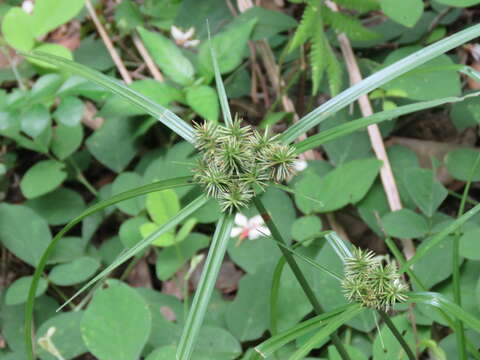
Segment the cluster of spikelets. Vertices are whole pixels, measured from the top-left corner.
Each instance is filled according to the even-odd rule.
[[[388,311],[395,303],[405,301],[407,297],[406,293],[408,288],[401,278],[395,263],[389,262],[385,265],[382,263],[382,259],[370,251],[363,251],[359,249],[355,249],[352,256],[345,259],[344,267],[345,275],[342,285],[346,299],[350,302],[357,302],[366,307]]]
[[[270,137],[267,133],[261,134],[249,126],[241,126],[241,120],[236,118],[231,125],[219,125],[208,122],[195,126],[196,134],[195,145],[202,155],[194,172],[194,180],[203,186],[207,195],[217,199],[223,212],[229,212],[247,206],[256,193],[264,191],[269,181],[281,182],[291,176],[294,171],[295,151],[291,146],[281,144],[275,137]]]

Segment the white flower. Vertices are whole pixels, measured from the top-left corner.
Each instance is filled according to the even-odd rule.
[[[264,225],[264,221],[260,215],[257,215],[249,219],[241,213],[237,213],[234,220],[236,226],[232,228],[231,233],[231,237],[239,237],[239,240],[242,240],[248,237],[248,239],[252,240],[256,239],[261,236],[268,236],[271,234],[269,229]]]
[[[192,39],[193,35],[194,37],[195,29],[192,27],[190,28],[184,32],[176,26],[172,25],[171,30],[171,34],[177,45],[187,48],[192,47],[194,47],[198,45],[200,41],[196,39]]]
[[[305,170],[308,166],[307,161],[299,159],[296,159],[294,163],[294,169],[298,172]]]
[[[22,8],[25,13],[30,14],[33,12],[34,8],[34,6],[33,1],[29,0],[25,0],[22,4]]]

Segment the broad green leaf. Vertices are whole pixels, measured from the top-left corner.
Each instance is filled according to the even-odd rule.
[[[288,143],[292,142],[300,135],[306,132],[333,114],[357,100],[360,96],[369,92],[377,88],[436,57],[480,35],[480,25],[475,25],[440,41],[424,48],[385,68],[377,72],[351,87],[341,93],[306,115],[282,134],[281,138],[282,142]]]
[[[307,176],[302,180],[296,183],[295,188],[295,197],[297,204],[302,208],[320,212],[329,212],[343,207],[350,203],[355,203],[363,198],[373,183],[380,169],[381,162],[376,159],[367,158],[363,159],[354,160],[340,166],[328,173],[325,177],[321,178],[312,174]],[[341,193],[337,190],[341,188]]]
[[[85,107],[82,101],[76,97],[69,96],[62,99],[58,107],[53,115],[56,120],[60,123],[67,126],[74,126],[79,125],[84,114]]]
[[[45,195],[26,201],[25,205],[34,210],[39,215],[45,219],[50,225],[60,225],[65,224],[85,209],[85,203],[81,195],[77,191],[62,187]]]
[[[434,172],[430,170],[418,168],[405,169],[404,178],[404,182],[408,192],[413,201],[416,203],[419,208],[426,216],[431,217],[448,195],[448,192],[442,184],[437,180]]]
[[[242,342],[258,339],[267,329],[269,325],[269,313],[268,309],[269,303],[269,290],[271,286],[272,273],[271,266],[264,266],[255,273],[246,275],[240,280],[238,293],[233,302],[229,305],[227,313],[227,324],[228,328],[237,339]]]
[[[12,7],[2,19],[2,32],[7,42],[15,49],[23,51],[29,51],[34,47],[35,41],[35,36],[34,34],[35,30],[32,25],[31,17],[19,7]]]
[[[53,328],[56,330],[50,338],[50,340],[61,355],[66,359],[72,359],[77,357],[82,354],[87,352],[88,350],[82,338],[80,330],[80,325],[84,312],[82,311],[76,311],[74,312],[69,312],[61,313],[49,319],[40,326],[37,332],[37,337],[45,337],[49,329]],[[56,360],[58,359],[39,345],[37,349],[39,357],[43,360]]]
[[[51,234],[46,221],[29,208],[21,205],[13,205],[4,203],[0,205],[0,240],[6,248],[19,258],[32,266],[36,266],[39,262],[45,249],[48,247],[51,240]]]
[[[68,60],[73,60],[73,57],[70,51],[65,47],[61,45],[54,43],[45,43],[40,45],[34,49],[35,52],[47,54],[51,56],[56,56]],[[57,70],[57,65],[52,65],[48,62],[42,60],[32,59],[26,59],[33,64],[44,68],[53,70]]]
[[[138,173],[132,172],[123,172],[119,174],[113,183],[112,188],[112,196],[134,188],[142,184],[142,177]],[[117,206],[120,210],[129,215],[136,216],[145,206],[145,197],[140,197],[119,203]]]
[[[424,5],[422,0],[406,0],[401,2],[394,0],[381,0],[380,2],[382,11],[389,17],[395,21],[405,26],[409,27],[413,27],[420,18],[423,12]]]
[[[44,160],[37,163],[27,170],[20,183],[20,187],[25,197],[29,199],[41,196],[52,191],[62,184],[67,175],[64,169],[64,164],[53,160]]]
[[[104,123],[101,128],[94,132],[86,141],[87,148],[93,156],[105,166],[118,173],[125,169],[125,168],[136,155],[137,149],[135,142],[137,138],[136,134],[139,128],[139,121],[132,118],[117,119],[112,117],[107,119]]]
[[[153,241],[152,244],[156,246],[163,247],[167,247],[175,245],[177,241],[176,242],[175,231],[173,230],[156,237]],[[155,232],[159,225],[151,221],[146,223],[141,225],[140,228],[140,232],[143,238],[147,237],[151,235]]]
[[[58,244],[48,262],[50,264],[62,263],[69,262],[84,255],[85,249],[87,245],[89,239],[87,238],[75,237],[71,236],[69,237],[67,236]]]
[[[159,191],[163,189],[189,185],[190,177],[185,177],[166,180],[143,186],[107,199],[92,206],[79,215],[58,232],[50,243],[51,236],[47,226],[45,225],[48,235],[48,241],[39,252],[38,257],[34,257],[34,264],[38,264],[35,269],[34,277],[29,291],[27,304],[25,310],[25,335],[24,342],[29,360],[34,360],[33,350],[32,331],[33,312],[35,301],[35,293],[41,276],[49,258],[53,253],[58,243],[69,230],[85,218],[106,208],[119,202],[154,191]],[[146,247],[151,239],[147,239],[144,243],[126,253],[124,258],[119,260],[120,264]],[[205,197],[193,202],[186,210],[186,217],[206,203]],[[2,230],[8,228],[1,222],[6,220],[3,213],[2,205],[0,205],[0,232],[0,238],[5,245],[10,249],[9,245],[6,242]],[[42,231],[36,229],[37,239],[41,239]],[[28,235],[26,239],[30,240],[33,232],[26,228]],[[19,242],[15,236],[11,242]],[[21,216],[17,218],[28,218],[28,212],[26,216]],[[107,272],[115,268],[114,264]],[[185,218],[181,216],[178,222]],[[106,275],[101,273],[100,278]],[[169,226],[175,226],[176,222]],[[25,248],[29,246],[27,241]],[[38,240],[36,244],[41,242]],[[7,218],[7,221],[12,220]],[[14,253],[16,251],[10,250]]]
[[[116,6],[115,11],[115,20],[118,27],[124,31],[129,31],[134,30],[138,26],[143,25],[143,20],[142,15],[137,4],[130,0],[125,0]]]
[[[142,39],[157,65],[171,79],[181,85],[188,85],[192,83],[194,79],[195,69],[189,60],[184,56],[179,48],[172,41],[157,33],[152,32],[140,27],[138,30]]]
[[[77,284],[83,282],[87,280],[94,275],[100,266],[99,261],[91,257],[81,257],[76,259],[71,262],[58,265],[52,268],[48,276],[49,280],[53,283],[57,285],[64,286],[68,286]]]
[[[461,256],[473,260],[480,260],[480,228],[476,227],[475,228],[466,230],[464,232],[460,239],[460,246],[459,251]]]
[[[480,168],[476,169],[474,174],[471,174],[472,169],[478,156],[480,156],[480,152],[474,149],[464,148],[450,151],[445,158],[445,163],[448,170],[451,175],[456,179],[464,181],[480,181]]]
[[[38,78],[31,90],[30,95],[30,100],[35,102],[39,102],[48,101],[52,100],[64,82],[64,77],[57,73],[49,73]]]
[[[293,223],[292,230],[292,238],[297,241],[301,242],[308,239],[313,239],[321,231],[322,227],[322,222],[320,218],[316,216],[304,216],[299,218]]]
[[[146,198],[146,207],[149,214],[156,224],[161,225],[165,223],[178,213],[180,209],[180,203],[177,194],[172,190],[169,189],[149,194]]]
[[[475,5],[480,3],[480,0],[435,0],[436,2],[450,6],[457,7],[467,7]]]
[[[55,156],[61,160],[63,160],[67,158],[71,155],[81,146],[83,139],[84,132],[83,127],[80,123],[76,126],[67,126],[62,124],[58,124],[53,130],[51,145],[51,150]]]
[[[191,233],[187,238],[175,246],[168,247],[160,251],[157,256],[156,265],[156,272],[157,276],[160,280],[165,281],[169,279],[199,250],[208,246],[210,240],[207,236],[200,233]]]
[[[74,54],[75,60],[79,63],[98,71],[105,71],[115,66],[115,65],[102,40],[95,35],[96,34],[91,34],[90,36],[82,38],[82,40],[79,47],[75,50]],[[91,54],[95,54],[95,56],[91,56]]]
[[[218,63],[220,73],[223,74],[230,72],[236,68],[241,63],[251,33],[256,22],[256,18],[244,23],[230,27],[226,30],[214,36],[211,41]],[[210,76],[214,75],[214,70],[211,61],[211,56],[208,42],[204,42],[200,45],[198,57],[200,68],[204,74]]]
[[[40,135],[50,124],[50,114],[48,110],[45,105],[41,104],[36,104],[21,114],[20,117],[21,130],[31,137],[34,138]]]
[[[399,238],[419,238],[425,235],[429,231],[429,227],[426,218],[409,209],[402,209],[400,210],[391,212],[385,215],[381,219],[381,223],[387,235]]]
[[[43,35],[60,26],[78,14],[83,7],[85,0],[70,0],[66,2],[62,0],[36,0],[33,15],[33,29],[35,37]]]
[[[390,330],[386,325],[382,325],[380,331],[377,335],[373,344],[373,359],[378,360],[405,359],[407,358],[404,350],[399,343]],[[405,314],[392,318],[392,321],[409,345],[411,349],[415,349],[415,338],[410,321]]]
[[[33,276],[25,276],[16,280],[6,289],[5,298],[5,305],[16,305],[25,303],[27,300],[28,290],[30,287],[32,280]],[[47,281],[43,278],[41,278],[36,292],[34,297],[38,297],[44,294],[47,289],[48,285]]]
[[[203,85],[195,86],[186,89],[186,100],[188,105],[196,112],[202,117],[210,121],[214,122],[218,122],[219,112],[219,107],[218,98],[216,93],[214,89],[209,86]]]
[[[23,55],[28,58],[47,62],[58,67],[63,70],[70,72],[83,77],[107,89],[112,92],[121,96],[131,103],[143,109],[155,118],[160,121],[187,141],[194,143],[194,132],[193,128],[182,120],[172,112],[158,104],[150,99],[135,91],[118,81],[99,72],[92,70],[87,67],[61,57],[39,52],[24,54]]]
[[[383,231],[378,223],[378,217],[381,217],[390,211],[384,188],[380,181],[376,181],[364,198],[357,204],[357,208],[360,215],[363,221],[379,236],[383,236]]]
[[[119,237],[121,241],[125,248],[130,248],[143,239],[142,235],[140,231],[140,226],[147,222],[147,217],[139,216],[128,219],[121,224],[119,231]]]
[[[453,104],[451,108],[450,116],[457,129],[461,131],[468,127],[475,126],[480,123],[480,101],[476,98],[470,98],[462,102]]]
[[[81,323],[81,333],[84,341],[90,352],[100,360],[114,359],[119,360],[130,360],[139,358],[144,346],[148,339],[151,327],[151,314],[143,297],[132,288],[125,284],[111,281],[107,289],[98,289],[84,314]]]
[[[177,349],[177,359],[184,360],[189,360],[192,354],[208,305],[225,253],[233,224],[233,215],[223,214],[217,225],[202,273],[201,278],[194,297],[192,303]]]
[[[168,360],[175,359],[176,353],[176,347],[174,346],[166,346],[158,348],[151,353],[147,356],[146,360]]]
[[[235,264],[249,274],[253,274],[257,272],[266,264],[273,265],[281,254],[274,242],[267,238],[261,238],[251,241],[247,239],[239,244],[237,239],[232,238],[228,246],[228,254]]]

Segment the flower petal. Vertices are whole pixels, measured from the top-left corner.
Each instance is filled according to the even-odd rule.
[[[243,231],[243,228],[239,227],[233,227],[231,230],[230,236],[232,237],[236,237],[240,235]]]
[[[264,225],[264,221],[261,215],[256,215],[248,220],[248,224],[251,228],[255,228]]]
[[[190,27],[184,34],[185,35],[185,39],[189,39],[192,38],[195,32],[195,31],[194,27]]]
[[[265,236],[270,236],[271,234],[271,233],[270,229],[266,226],[262,226],[256,229],[263,234]]]
[[[194,47],[198,46],[200,42],[200,40],[196,39],[194,40],[188,40],[184,42],[183,47],[187,48]]]
[[[305,170],[308,166],[307,161],[298,159],[296,161],[295,159],[294,166],[293,164],[295,170],[299,172]]]
[[[243,227],[247,227],[249,223],[249,222],[246,216],[240,213],[237,213],[234,220],[235,224]]]
[[[181,41],[185,40],[185,35],[182,30],[177,27],[174,25],[172,25],[170,31],[171,29],[171,34],[173,38],[177,41]]]
[[[254,240],[262,236],[263,234],[257,229],[253,229],[249,231],[248,236],[249,240]]]

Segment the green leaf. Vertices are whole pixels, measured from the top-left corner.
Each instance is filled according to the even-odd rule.
[[[480,242],[478,241],[480,238],[480,228],[476,227],[475,228],[466,230],[464,232],[460,239],[460,246],[459,251],[461,256],[473,260],[480,260]]]
[[[424,214],[429,217],[432,217],[435,212],[448,195],[448,192],[441,183],[437,180],[434,172],[430,170],[418,168],[405,169],[404,177],[404,181],[410,196]]]
[[[37,0],[35,3],[35,8],[33,14],[33,28],[35,37],[38,37],[47,33],[65,23],[78,14],[83,7],[85,0],[70,0],[66,2],[62,0]]]
[[[293,142],[297,137],[314,127],[333,114],[357,100],[360,96],[369,92],[379,87],[426,62],[480,35],[480,25],[476,25],[457,33],[436,43],[417,51],[398,62],[386,67],[344,91],[303,117],[300,121],[290,127],[282,134],[281,138],[282,142],[287,143]]]
[[[48,110],[44,104],[38,104],[33,106],[21,114],[20,118],[21,130],[31,137],[34,138],[41,134],[50,124],[50,114]]]
[[[129,248],[133,246],[139,242],[143,239],[142,235],[140,231],[140,227],[148,221],[146,217],[139,216],[128,219],[121,224],[119,231],[119,237],[121,242],[125,248]]]
[[[460,103],[456,103],[452,105],[450,115],[453,122],[458,130],[463,130],[468,127],[475,126],[480,123],[480,101],[476,98],[472,98],[464,101]]]
[[[212,243],[204,265],[200,281],[196,291],[180,341],[177,350],[177,359],[185,360],[189,360],[192,354],[208,305],[225,253],[233,224],[233,216],[224,214],[220,219],[213,237]]]
[[[409,209],[401,209],[401,210],[390,212],[381,218],[381,222],[386,233],[390,236],[400,238],[419,238],[425,235],[430,230],[426,218]]]
[[[316,216],[304,216],[299,218],[293,223],[292,230],[292,237],[297,241],[301,242],[309,239],[313,240],[314,237],[319,234],[322,228],[322,222],[320,218]]]
[[[40,45],[34,49],[36,52],[55,56],[67,60],[73,60],[73,57],[70,51],[65,47],[61,45],[54,43],[45,43]],[[56,70],[58,69],[57,66],[49,64],[50,63],[41,60],[33,59],[26,59],[33,64],[47,69]]]
[[[172,41],[157,33],[152,32],[140,27],[138,30],[141,37],[152,56],[155,62],[164,73],[175,82],[182,85],[188,85],[192,83],[194,79],[195,69],[189,60],[183,55],[181,51]]]
[[[389,17],[395,21],[405,26],[409,27],[413,27],[417,22],[420,18],[423,12],[424,5],[422,0],[406,0],[401,2],[394,0],[381,0],[380,2],[382,11]]]
[[[131,118],[119,119],[111,117],[107,119],[104,123],[101,128],[96,131],[87,139],[86,144],[88,149],[93,156],[105,166],[118,173],[125,169],[125,168],[135,156],[137,151],[136,142],[136,133],[139,128],[139,120]]]
[[[450,151],[445,158],[445,164],[449,173],[456,179],[464,181],[480,181],[480,169],[477,168],[475,172],[471,174],[472,169],[478,156],[480,156],[480,152],[475,149],[462,148]]]
[[[452,60],[447,55],[442,55],[424,64],[396,79],[386,84],[384,88],[388,90],[400,90],[404,92],[406,97],[416,100],[433,100],[444,97],[451,96],[457,96],[461,94],[460,78],[457,70]],[[413,46],[399,49],[390,53],[383,65],[389,65],[420,49],[421,47]]]
[[[51,235],[47,223],[31,209],[21,205],[12,205],[4,203],[0,205],[0,239],[4,246],[15,255],[30,265],[35,266],[39,263],[42,254],[48,246],[51,240]],[[33,238],[32,234],[36,235]]]
[[[219,104],[217,94],[214,89],[209,86],[202,85],[191,87],[186,89],[186,100],[188,105],[198,114],[202,117],[210,121],[214,122],[218,122],[219,112]]]
[[[100,266],[99,261],[91,257],[81,257],[76,259],[71,262],[58,265],[52,268],[48,276],[49,280],[53,283],[57,285],[64,286],[68,286],[77,284],[83,282],[87,280],[94,275]]]
[[[30,288],[33,276],[24,276],[16,280],[6,289],[5,300],[5,305],[16,305],[25,303],[27,301],[28,289]],[[47,289],[48,285],[47,281],[42,277],[39,282],[39,285],[35,294],[35,297],[38,297],[44,294]]]
[[[435,0],[436,2],[450,6],[457,7],[467,7],[475,5],[480,3],[480,0]]]
[[[105,75],[99,72],[92,70],[87,67],[60,57],[38,52],[22,55],[30,59],[35,59],[49,63],[58,67],[63,70],[70,72],[83,77],[107,89],[113,93],[118,94],[131,103],[141,108],[175,132],[184,139],[192,143],[194,142],[194,131],[192,127],[186,123],[172,112],[120,82]]]
[[[80,328],[81,320],[84,314],[84,311],[76,311],[70,312],[61,313],[49,319],[40,326],[37,332],[39,338],[47,335],[47,331],[53,327],[55,330],[54,334],[50,337],[50,340],[62,356],[66,359],[72,359],[77,357],[82,354],[87,352],[88,350],[81,336]],[[54,356],[43,348],[39,346],[37,350],[39,357],[43,360],[57,360]]]
[[[250,35],[256,23],[256,19],[253,19],[245,23],[230,27],[226,30],[214,36],[211,41],[218,63],[220,73],[223,74],[230,72],[240,65],[244,55]],[[206,75],[212,76],[215,72],[211,63],[211,56],[208,42],[204,42],[200,45],[198,59],[202,72]]]
[[[62,124],[58,124],[53,130],[52,140],[51,145],[51,150],[55,156],[61,160],[63,160],[67,158],[71,155],[81,146],[83,139],[84,132],[83,130],[83,126],[80,124],[76,126],[66,126]]]
[[[134,188],[142,184],[142,177],[138,173],[130,172],[123,172],[119,174],[113,183],[112,188],[112,195],[116,195],[123,192]],[[140,211],[144,209],[145,205],[145,197],[137,197],[137,198],[122,202],[117,205],[120,210],[129,215],[133,216],[137,215]]]
[[[125,0],[116,6],[115,11],[115,20],[118,27],[124,31],[129,31],[134,30],[138,26],[143,25],[143,20],[142,15],[136,3],[130,0]]]
[[[148,212],[150,216],[157,225],[163,225],[177,214],[180,210],[180,204],[179,199],[175,191],[169,189],[163,191],[149,194],[146,198],[146,207]]]
[[[405,359],[407,358],[404,350],[392,333],[388,326],[383,325],[375,339],[373,346],[373,358],[376,360]],[[398,329],[409,345],[411,349],[415,349],[415,337],[409,320],[405,314],[394,317],[391,319],[397,329]]]
[[[144,299],[132,288],[122,283],[111,281],[107,289],[100,289],[96,292],[85,313],[81,322],[81,333],[86,345],[90,352],[100,360],[116,359],[121,360],[130,360],[139,358],[150,334],[151,324],[151,314]]]
[[[15,49],[23,51],[29,51],[34,47],[35,41],[34,29],[32,25],[31,17],[19,7],[12,7],[2,19],[2,32],[7,42]]]
[[[20,187],[25,197],[29,199],[43,195],[52,191],[62,184],[67,175],[64,169],[64,164],[53,160],[44,160],[37,163],[27,170],[20,183]]]
[[[43,196],[28,200],[25,205],[32,209],[41,216],[51,225],[61,225],[68,222],[85,209],[85,203],[81,195],[77,191],[62,187]]]
[[[328,173],[325,177],[321,178],[313,174],[307,174],[306,177],[295,184],[295,199],[300,208],[309,209],[319,212],[329,212],[343,207],[350,203],[355,203],[363,198],[373,183],[381,167],[381,162],[376,159],[362,159],[354,160],[338,167],[334,170]],[[337,190],[341,188],[341,193]]]
[[[53,115],[56,120],[60,123],[67,126],[74,126],[79,125],[84,114],[85,107],[82,101],[76,97],[69,96],[62,99],[57,109]]]

